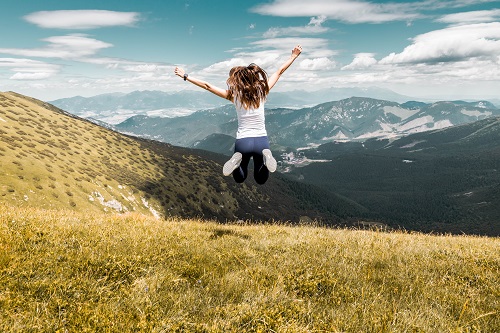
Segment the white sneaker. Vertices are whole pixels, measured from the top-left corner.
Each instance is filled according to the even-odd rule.
[[[262,152],[264,159],[264,164],[271,173],[275,172],[277,167],[277,163],[272,154],[272,152],[268,149],[264,149]]]
[[[238,152],[234,153],[230,160],[229,160],[224,164],[223,168],[223,172],[224,176],[228,176],[231,175],[234,170],[239,167],[240,164],[242,160],[242,154]]]

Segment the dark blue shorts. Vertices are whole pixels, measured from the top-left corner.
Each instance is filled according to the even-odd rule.
[[[254,179],[259,184],[264,184],[269,177],[269,171],[264,164],[262,150],[270,148],[267,135],[262,137],[253,137],[237,139],[235,143],[235,152],[240,152],[242,155],[242,161],[239,168],[235,169],[232,175],[236,182],[241,183],[247,178],[248,172],[248,165],[251,158],[253,157],[254,167]]]

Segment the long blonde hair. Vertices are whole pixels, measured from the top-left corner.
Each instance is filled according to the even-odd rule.
[[[267,78],[267,73],[257,65],[252,63],[248,66],[239,66],[231,68],[227,81],[229,93],[228,99],[233,101],[245,109],[255,109],[259,107],[261,102],[266,100],[269,90]]]

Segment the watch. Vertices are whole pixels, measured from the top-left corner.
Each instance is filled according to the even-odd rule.
[[[185,81],[186,81],[188,77],[188,74],[187,73],[183,75],[184,82]]]

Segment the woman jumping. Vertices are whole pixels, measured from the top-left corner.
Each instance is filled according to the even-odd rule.
[[[254,178],[258,184],[263,184],[267,181],[270,172],[275,172],[277,164],[271,152],[265,124],[264,106],[267,96],[281,76],[302,52],[302,47],[298,44],[292,51],[291,57],[272,75],[268,78],[266,72],[257,65],[253,63],[248,66],[238,66],[231,69],[227,81],[228,89],[226,90],[216,87],[204,81],[189,76],[182,68],[176,67],[174,71],[176,75],[233,103],[237,111],[238,123],[234,153],[230,160],[223,165],[223,173],[226,177],[232,174],[236,182],[241,183],[247,178],[249,161],[253,156],[254,164]]]

